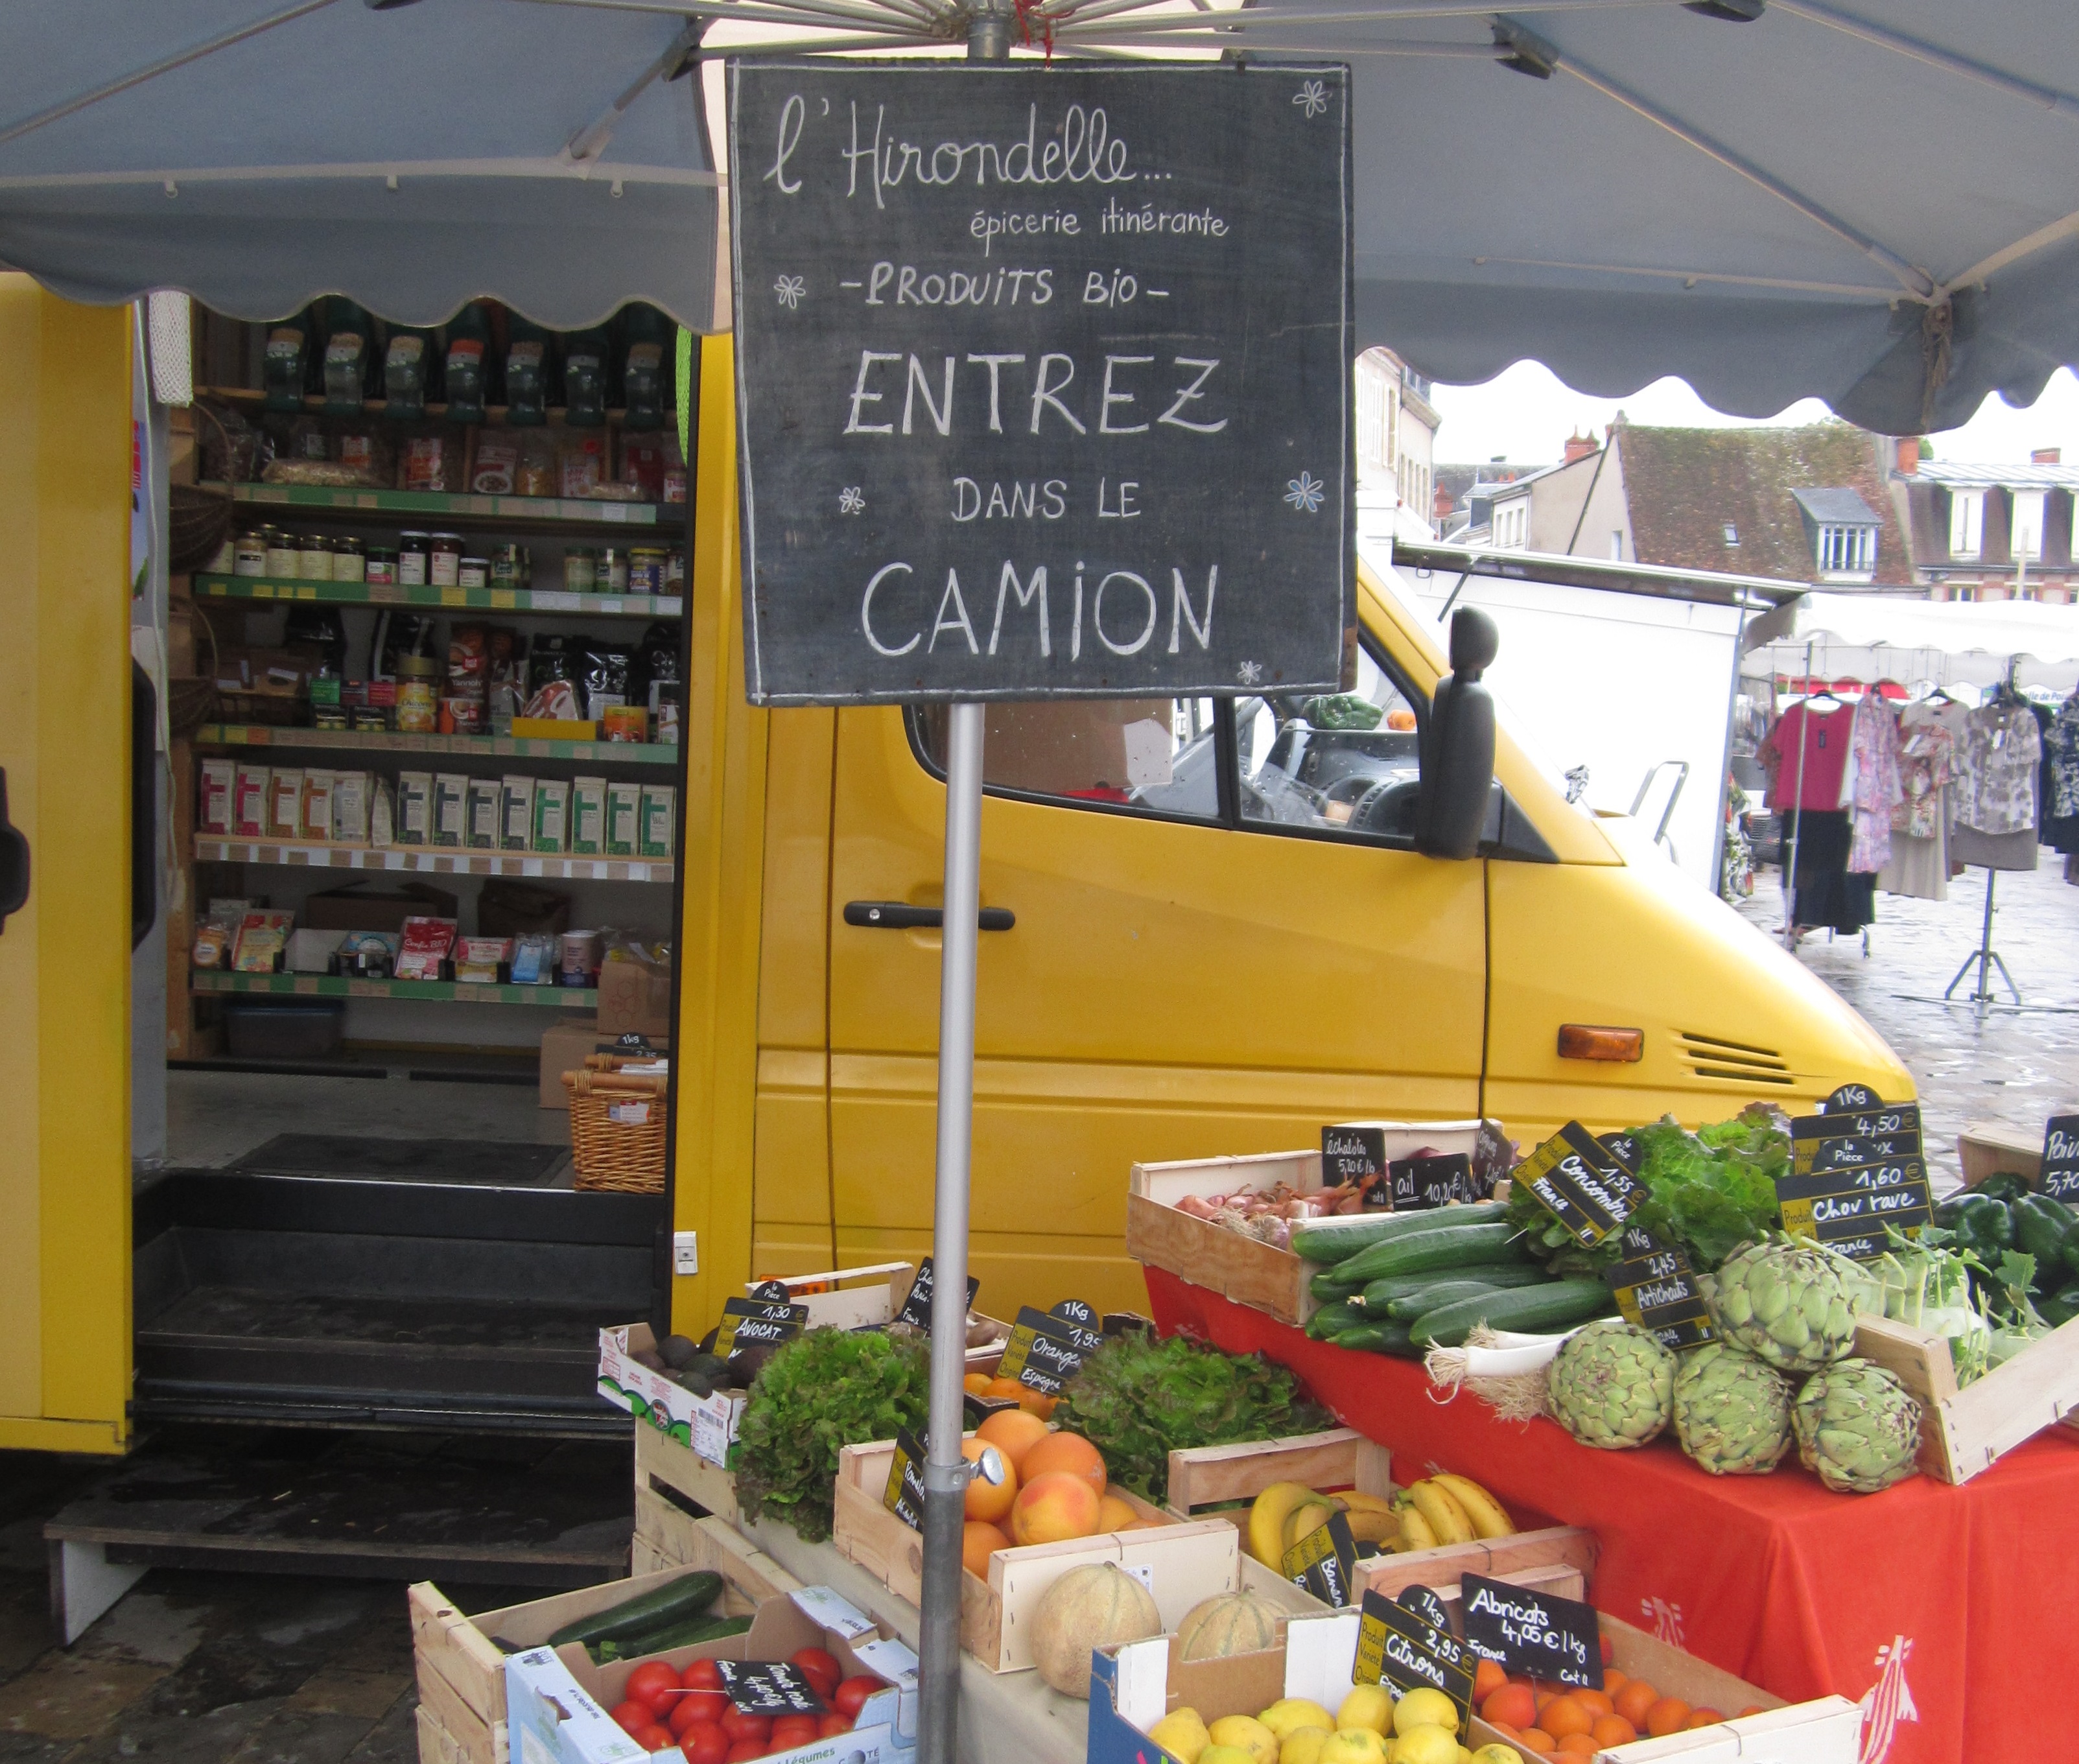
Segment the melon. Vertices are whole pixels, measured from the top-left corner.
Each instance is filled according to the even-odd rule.
[[[1040,1678],[1052,1688],[1073,1698],[1089,1699],[1092,1650],[1158,1636],[1163,1627],[1153,1597],[1138,1579],[1106,1561],[1070,1569],[1046,1590],[1035,1609],[1031,1628],[1031,1650]]]
[[[1173,1657],[1180,1661],[1191,1662],[1269,1650],[1278,1646],[1278,1607],[1251,1589],[1217,1595],[1192,1607],[1178,1626]]]

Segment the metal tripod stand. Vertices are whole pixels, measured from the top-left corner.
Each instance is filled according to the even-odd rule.
[[[2003,959],[1992,945],[1992,930],[1994,911],[1994,892],[1997,872],[1988,867],[1984,913],[1980,947],[1964,962],[1943,993],[1943,1001],[1948,1001],[1975,964],[1978,971],[1976,987],[1966,1000],[1982,1013],[1997,1000],[1989,986],[1990,969],[1995,968],[2017,1006],[2023,1003],[2022,997]]]

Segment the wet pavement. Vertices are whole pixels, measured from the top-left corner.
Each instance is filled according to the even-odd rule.
[[[2038,1139],[2049,1114],[2079,1110],[2079,888],[2063,881],[2062,860],[2046,850],[2038,870],[1997,875],[1993,939],[2028,1009],[2015,1009],[1994,968],[1991,984],[2002,1003],[1982,1013],[1964,1001],[1977,986],[1976,963],[1947,1005],[1942,992],[1981,941],[1987,872],[1975,868],[1951,880],[1947,900],[1938,902],[1879,893],[1867,957],[1860,938],[1813,931],[1799,947],[1799,958],[1861,1014],[1893,1048],[1918,1082],[1931,1172],[1938,1177],[1956,1175],[1956,1135],[1968,1122],[1994,1121]],[[1776,872],[1758,876],[1755,896],[1740,909],[1753,924],[1777,931],[1784,911]]]

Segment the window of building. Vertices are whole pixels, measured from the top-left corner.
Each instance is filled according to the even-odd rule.
[[[1612,561],[1624,562],[1624,537],[1622,529],[1612,529],[1610,538],[1610,557]]]
[[[1729,548],[1736,548],[1741,544],[1737,525],[1730,521],[1723,525],[1724,543]]]
[[[1952,490],[1950,493],[1950,555],[1956,558],[1977,558],[1981,554],[1984,497],[1983,491]]]
[[[1828,525],[1819,527],[1817,553],[1818,569],[1822,575],[1868,575],[1874,572],[1876,547],[1876,529],[1864,525]]]
[[[1498,504],[1495,508],[1491,519],[1492,545],[1498,549],[1523,549],[1527,547],[1529,503],[1527,499],[1520,499],[1506,504]]]
[[[2041,490],[2016,490],[2011,493],[2010,548],[2013,557],[2035,561],[2042,558],[2046,492]]]

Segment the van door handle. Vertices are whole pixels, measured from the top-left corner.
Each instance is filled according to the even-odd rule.
[[[890,930],[943,929],[943,913],[940,908],[918,906],[897,901],[854,901],[847,903],[843,909],[843,922],[855,927]],[[1014,927],[1014,913],[1009,909],[984,907],[978,910],[977,927],[981,931],[1006,931]]]
[[[31,872],[30,850],[27,837],[10,823],[8,816],[5,768],[0,768],[0,931],[3,931],[6,918],[23,909],[28,898]]]

